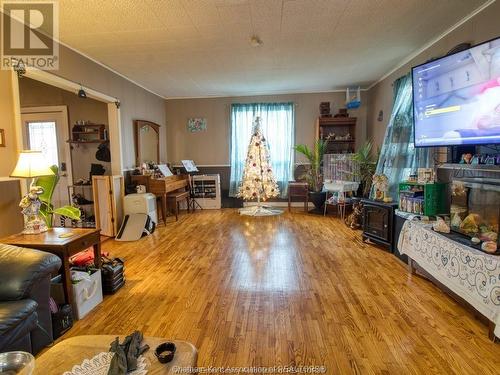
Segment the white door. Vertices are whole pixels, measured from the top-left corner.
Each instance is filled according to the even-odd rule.
[[[26,149],[42,151],[45,158],[50,165],[57,165],[59,169],[60,179],[55,189],[52,202],[55,207],[70,204],[68,194],[68,184],[72,184],[71,161],[71,155],[68,141],[69,137],[69,132],[67,110],[66,106],[58,106],[56,107],[36,107],[22,108],[21,114],[21,118],[23,126],[23,144]]]

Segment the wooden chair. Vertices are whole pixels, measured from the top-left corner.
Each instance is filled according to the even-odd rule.
[[[190,207],[191,203],[190,198],[190,191],[186,190],[182,191],[177,191],[169,193],[166,195],[169,207],[173,207],[176,219],[177,222],[178,220],[179,208],[179,203],[184,200],[186,201],[188,214],[190,211]]]
[[[291,206],[292,196],[302,198],[304,202],[304,211],[308,213],[308,183],[304,182],[300,182],[290,181],[288,185],[288,208],[289,212],[291,210]]]

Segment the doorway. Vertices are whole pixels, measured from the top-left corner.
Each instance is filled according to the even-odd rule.
[[[56,165],[59,169],[60,178],[53,195],[53,203],[55,207],[71,204],[68,193],[68,185],[71,185],[73,180],[72,175],[71,151],[67,141],[69,137],[68,114],[66,106],[47,106],[45,107],[25,107],[21,109],[21,116],[23,140],[23,147],[24,149],[41,151],[45,159],[52,165]]]

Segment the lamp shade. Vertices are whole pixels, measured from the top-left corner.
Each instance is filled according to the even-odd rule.
[[[41,151],[21,151],[15,168],[9,177],[22,177],[27,178],[45,176],[49,176],[54,174],[43,155]]]

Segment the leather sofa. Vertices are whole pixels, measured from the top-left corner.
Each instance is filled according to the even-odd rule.
[[[36,250],[0,244],[0,352],[19,350],[30,352],[35,354],[53,341],[51,315],[49,307],[50,288],[51,274],[56,273],[61,265],[61,260],[56,255]]]

